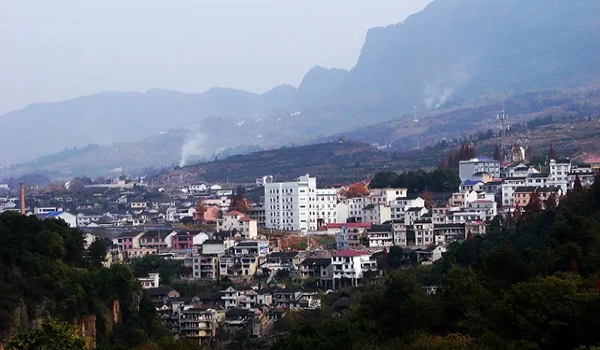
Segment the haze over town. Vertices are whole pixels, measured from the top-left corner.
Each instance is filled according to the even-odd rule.
[[[69,0],[51,1],[17,0],[0,0],[0,44],[5,54],[0,55],[0,115],[31,103],[60,100],[105,91],[144,91],[155,88],[178,90],[186,92],[201,92],[212,87],[230,87],[256,92],[264,92],[280,84],[298,85],[306,72],[315,65],[349,69],[356,63],[367,29],[399,22],[409,15],[422,9],[431,0],[379,1],[360,0],[300,1],[254,0],[197,1],[193,0],[159,1],[132,0],[88,1]]]

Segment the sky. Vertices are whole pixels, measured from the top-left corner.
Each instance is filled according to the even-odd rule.
[[[201,92],[213,87],[229,87],[260,93],[282,84],[298,85],[307,71],[314,66],[350,69],[355,65],[368,28],[401,22],[409,15],[422,9],[430,0],[145,0],[0,0],[0,114],[23,107],[30,103],[62,100],[104,91],[144,91],[155,88],[192,92]]]

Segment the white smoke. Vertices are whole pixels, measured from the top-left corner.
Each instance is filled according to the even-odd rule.
[[[179,164],[180,167],[184,166],[193,158],[198,158],[204,156],[206,150],[205,149],[204,144],[206,140],[206,136],[201,132],[197,131],[192,134],[185,143],[181,146],[181,156]]]
[[[424,88],[424,104],[427,109],[437,109],[439,108],[451,99],[457,90],[469,80],[469,75],[465,63],[455,64],[451,70],[446,74],[441,76],[433,82],[426,82]]]

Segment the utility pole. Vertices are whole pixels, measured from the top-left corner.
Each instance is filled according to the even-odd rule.
[[[503,160],[508,160],[508,153],[506,150],[506,134],[509,129],[510,131],[510,126],[508,123],[508,113],[507,115],[503,109],[499,114],[496,115],[496,119],[501,123],[498,127],[500,130],[501,144],[501,148],[502,156]]]

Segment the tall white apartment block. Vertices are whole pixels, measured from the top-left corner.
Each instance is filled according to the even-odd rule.
[[[337,192],[335,189],[316,189],[316,178],[307,175],[298,177],[296,182],[277,182],[265,184],[265,211],[266,227],[271,229],[306,232],[310,230],[316,230],[319,225],[336,222]]]

